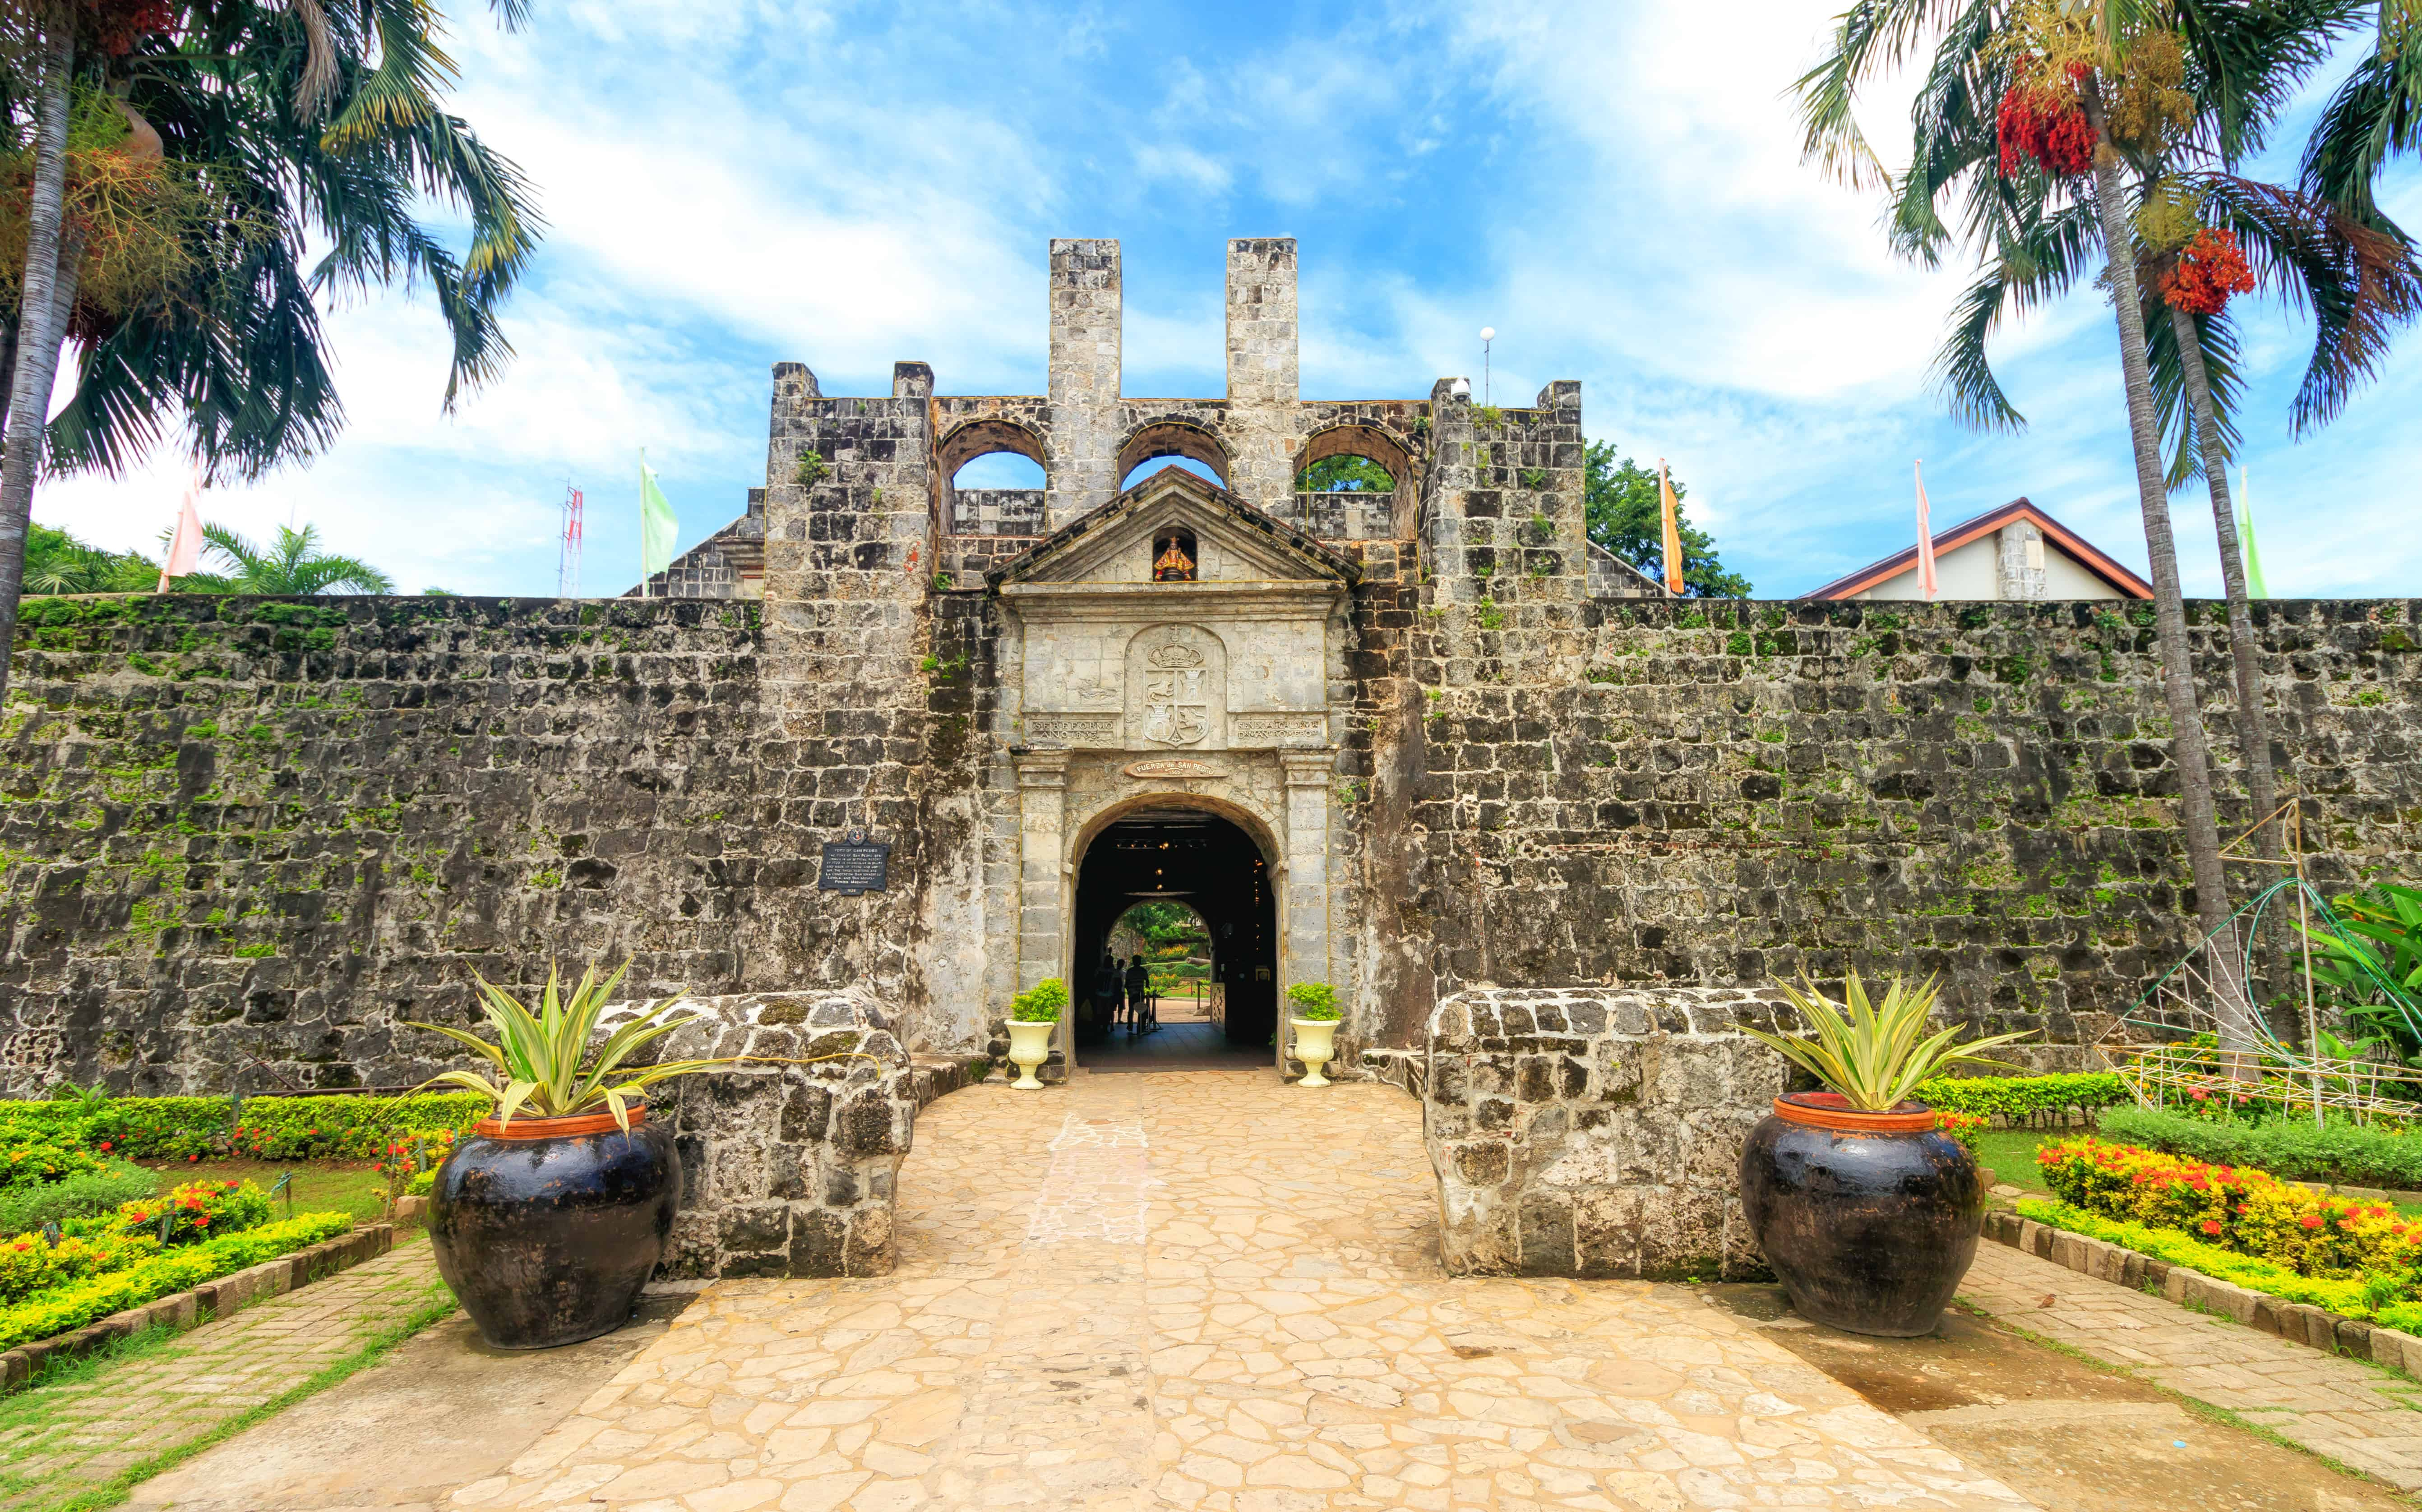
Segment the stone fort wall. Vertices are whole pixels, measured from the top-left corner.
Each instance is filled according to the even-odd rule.
[[[60,1077],[147,1091],[407,1083],[436,1069],[442,1049],[399,1021],[464,1015],[470,972],[528,986],[547,959],[631,954],[634,992],[745,993],[865,984],[894,1008],[913,1049],[982,1051],[1007,1002],[997,962],[936,933],[1000,880],[1005,756],[986,730],[993,624],[983,594],[926,591],[895,562],[899,543],[830,539],[841,524],[769,543],[773,570],[817,574],[848,607],[707,601],[142,598],[28,601],[0,767],[0,1092],[37,1092]],[[2081,1014],[2119,1010],[2190,937],[2152,633],[2115,606],[1524,600],[1528,569],[1458,608],[1448,585],[1382,577],[1356,590],[1352,720],[1331,809],[1352,879],[1353,1044],[1418,1047],[1437,999],[1471,985],[1747,984],[1861,966],[1942,974],[1951,1008],[2075,1038]],[[2257,605],[2275,730],[2305,795],[2314,874],[2326,888],[2414,872],[2422,812],[2422,603],[2337,600]],[[892,891],[851,898],[815,889],[818,847],[856,822],[892,843]],[[2194,606],[2210,709],[2226,707],[2218,606]]]

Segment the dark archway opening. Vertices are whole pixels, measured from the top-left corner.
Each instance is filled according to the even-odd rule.
[[[1088,846],[1079,864],[1076,893],[1073,993],[1077,1063],[1100,1070],[1213,1064],[1257,1066],[1271,1062],[1277,997],[1277,930],[1271,881],[1263,852],[1242,828],[1218,814],[1173,805],[1135,811],[1107,826]],[[1108,970],[1113,930],[1137,904],[1162,900],[1182,903],[1199,917],[1207,942],[1208,980],[1217,987],[1216,1022],[1140,1034],[1112,1010]]]

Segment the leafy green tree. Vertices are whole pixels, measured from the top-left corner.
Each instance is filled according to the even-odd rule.
[[[1619,455],[1612,443],[1591,442],[1585,452],[1585,509],[1589,539],[1661,583],[1664,578],[1662,517],[1658,475]],[[1748,578],[1725,569],[1710,538],[1687,521],[1685,484],[1675,481],[1678,532],[1684,550],[1683,589],[1686,597],[1747,598],[1753,590]]]
[[[1340,455],[1325,458],[1313,463],[1298,475],[1296,485],[1297,491],[1392,491],[1396,486],[1395,479],[1377,461],[1359,456]]]
[[[66,530],[32,523],[27,532],[24,586],[30,593],[47,595],[129,592],[147,592],[156,587],[160,566],[137,553],[118,553],[82,541]]]
[[[279,527],[275,546],[264,549],[225,526],[204,523],[205,556],[227,562],[231,569],[226,572],[197,572],[176,581],[182,590],[232,594],[290,596],[324,594],[339,591],[386,595],[395,591],[392,578],[359,559],[320,552],[316,526]]]

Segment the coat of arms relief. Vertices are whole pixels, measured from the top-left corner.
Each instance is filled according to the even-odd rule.
[[[1189,645],[1165,645],[1146,654],[1141,738],[1148,741],[1172,746],[1192,745],[1202,740],[1209,729],[1210,702],[1209,673],[1203,651]]]

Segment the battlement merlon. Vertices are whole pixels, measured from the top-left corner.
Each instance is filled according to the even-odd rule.
[[[1115,239],[1058,239],[1049,243],[1047,394],[965,396],[939,394],[929,364],[898,362],[889,397],[825,397],[813,373],[798,363],[777,364],[767,475],[777,539],[783,538],[802,447],[813,444],[828,466],[806,470],[826,488],[873,490],[870,466],[893,466],[912,433],[922,433],[925,551],[912,554],[922,572],[1014,551],[1109,501],[1140,465],[1166,458],[1197,461],[1245,502],[1325,539],[1424,538],[1437,547],[1549,550],[1553,557],[1525,556],[1526,570],[1561,578],[1584,564],[1579,382],[1550,382],[1530,408],[1477,405],[1469,378],[1440,378],[1425,399],[1312,400],[1300,397],[1298,243],[1291,238],[1241,238],[1227,242],[1224,311],[1225,394],[1218,397],[1143,397],[1122,393],[1122,252]],[[1368,457],[1399,480],[1393,495],[1297,492],[1303,468],[1337,456]],[[955,491],[955,476],[973,459],[1005,451],[1029,457],[1043,472],[1042,489]],[[880,497],[889,518],[879,533],[909,567],[902,475]]]

